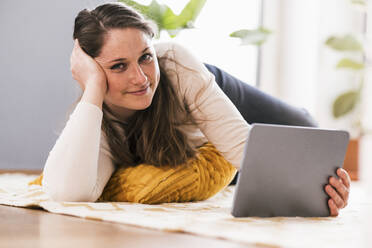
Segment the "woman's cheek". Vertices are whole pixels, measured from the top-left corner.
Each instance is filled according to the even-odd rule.
[[[110,80],[108,80],[107,85],[107,90],[106,97],[111,99],[115,97],[116,94],[117,96],[117,92],[120,92],[120,90],[118,90],[117,85],[116,85]]]
[[[117,78],[117,75],[110,75],[108,78],[108,82],[107,84],[108,88],[108,92],[110,92],[112,94],[116,92],[119,92],[123,89],[120,89],[120,85],[121,84],[117,83],[121,81]]]

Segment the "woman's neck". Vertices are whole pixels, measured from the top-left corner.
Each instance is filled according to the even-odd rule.
[[[120,121],[127,122],[131,116],[133,116],[136,111],[137,110],[131,110],[114,105],[110,103],[106,103],[107,107],[109,108],[109,112],[116,118],[120,120]]]

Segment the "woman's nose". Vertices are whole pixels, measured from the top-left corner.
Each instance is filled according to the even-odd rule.
[[[132,66],[132,68],[130,76],[132,78],[130,78],[132,83],[135,84],[143,85],[147,81],[147,77],[143,71],[140,65],[136,64]]]

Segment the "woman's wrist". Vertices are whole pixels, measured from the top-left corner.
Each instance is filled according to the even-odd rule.
[[[101,109],[102,109],[102,106],[104,98],[104,94],[103,89],[100,88],[97,83],[93,84],[87,84],[82,97],[81,100],[81,101],[88,102],[97,106]]]

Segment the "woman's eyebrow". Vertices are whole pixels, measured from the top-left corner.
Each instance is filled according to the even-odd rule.
[[[128,59],[124,58],[118,58],[116,59],[115,59],[107,63],[109,63],[121,61],[125,61]],[[142,50],[141,54],[143,54],[145,52],[147,52],[145,51],[149,49],[149,47],[147,47],[143,50]]]

